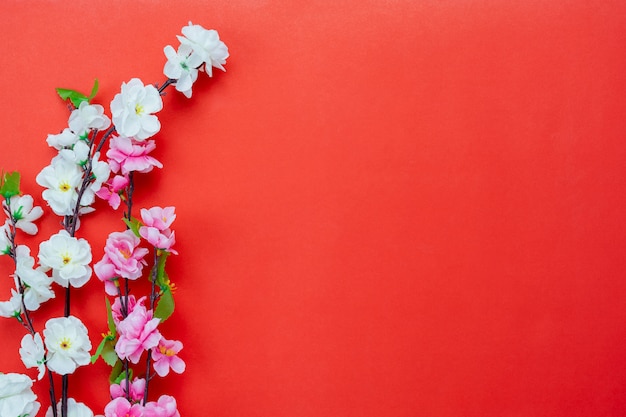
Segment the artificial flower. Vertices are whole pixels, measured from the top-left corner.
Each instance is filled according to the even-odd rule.
[[[43,214],[43,209],[38,206],[34,206],[34,200],[32,196],[28,195],[19,196],[15,195],[10,198],[9,203],[11,214],[15,223],[15,227],[20,229],[30,235],[34,235],[38,232],[38,228],[33,222],[39,219]],[[6,205],[6,201],[2,203]]]
[[[35,260],[30,255],[30,248],[24,245],[20,245],[16,247],[15,256],[16,268],[15,273],[25,286],[24,293],[24,304],[27,310],[34,311],[38,309],[41,304],[55,297],[54,291],[51,288],[52,280],[40,269],[34,269]]]
[[[156,206],[149,209],[144,208],[140,210],[141,217],[144,225],[149,227],[153,227],[160,231],[164,231],[168,230],[171,225],[176,217],[175,211],[175,207],[171,206],[163,208]]]
[[[0,317],[10,318],[11,317],[17,317],[21,315],[22,309],[22,298],[21,294],[17,292],[13,287],[11,290],[12,297],[8,301],[0,302]]]
[[[144,407],[140,404],[131,404],[126,398],[122,397],[112,399],[104,408],[105,417],[144,417]]]
[[[172,249],[172,247],[175,243],[175,232],[167,230],[165,231],[161,231],[155,227],[143,226],[139,228],[139,232],[140,236],[147,240],[151,245],[158,249],[166,251],[174,254],[178,254],[176,250]]]
[[[116,297],[111,307],[112,317],[116,326],[118,325],[121,320],[122,320],[133,311],[138,302],[141,306],[145,302],[146,298],[145,296],[136,301],[135,295],[128,295],[127,297],[120,297]],[[126,314],[123,313],[122,308],[122,303],[126,304]],[[122,302],[122,298],[126,299]]]
[[[59,152],[59,156],[63,159],[68,162],[73,163],[82,167],[87,163],[91,149],[89,145],[83,140],[80,140],[71,147],[62,149]]]
[[[12,247],[12,243],[9,236],[11,235],[11,228],[10,221],[8,218],[0,228],[0,254],[10,254]]]
[[[76,400],[72,398],[67,398],[67,417],[94,417],[93,411],[83,403],[76,402]],[[53,410],[51,405],[46,412],[45,417],[53,417],[54,415]],[[61,416],[62,401],[58,401],[57,404],[57,416]]]
[[[34,417],[40,409],[40,403],[36,401],[37,397],[32,390],[33,381],[26,375],[14,373],[9,373],[5,374],[0,374],[0,416],[5,417]]]
[[[116,95],[111,103],[111,110],[113,123],[118,133],[123,136],[132,137],[139,141],[147,139],[157,133],[160,129],[160,123],[157,117],[153,114],[161,110],[163,106],[162,100],[158,91],[153,85],[148,85],[144,86],[143,82],[137,78],[133,78],[127,83],[123,83],[121,87],[121,92]]]
[[[135,378],[130,385],[130,392],[127,388],[127,379],[122,379],[119,384],[112,384],[110,387],[110,395],[112,399],[120,397],[126,397],[128,393],[132,402],[139,402],[143,400],[145,391],[146,380],[142,378]]]
[[[225,71],[223,64],[225,64],[229,55],[227,46],[219,38],[219,33],[215,30],[208,30],[200,25],[194,25],[189,21],[189,25],[182,28],[182,32],[184,36],[177,36],[182,45],[188,45],[193,49],[193,53],[198,55],[205,64],[205,70],[210,77],[212,76],[212,68],[215,67]]]
[[[160,322],[159,318],[153,318],[153,310],[147,310],[143,303],[138,303],[125,319],[119,322],[117,329],[119,337],[115,347],[115,351],[121,359],[128,359],[133,363],[137,363],[141,356],[142,352],[153,348],[157,346],[161,337],[157,327]]]
[[[166,376],[169,372],[170,368],[176,373],[180,374],[184,371],[186,366],[184,361],[180,358],[177,355],[183,347],[182,342],[174,340],[168,340],[162,337],[157,347],[152,352],[152,357],[154,360],[153,366],[158,375],[162,377]]]
[[[59,374],[64,375],[73,373],[78,366],[87,365],[90,361],[90,354],[91,344],[86,327],[79,319],[73,316],[49,319],[46,323],[44,331],[45,344],[48,352],[47,365],[50,370]]]
[[[78,198],[78,193],[77,188],[82,184],[82,171],[79,166],[74,163],[68,161],[62,157],[57,156],[52,160],[50,165],[44,168],[36,177],[36,181],[41,187],[47,188],[41,194],[56,215],[63,216],[73,215]]]
[[[42,379],[45,373],[45,366],[44,357],[45,353],[44,348],[43,341],[39,333],[35,333],[34,336],[28,333],[21,339],[21,346],[19,350],[20,357],[26,368],[38,368],[38,380]]]
[[[140,141],[122,136],[114,137],[110,140],[109,149],[106,154],[109,159],[109,163],[112,171],[116,173],[121,172],[121,174],[126,175],[133,171],[144,173],[150,172],[155,167],[162,168],[162,164],[154,158],[148,155],[156,146],[154,140],[148,140]]]
[[[65,128],[61,133],[57,134],[49,134],[46,140],[49,146],[54,148],[58,150],[65,148],[71,148],[79,139],[78,135],[72,132],[70,128]]]
[[[92,259],[91,248],[88,242],[84,238],[79,239],[70,236],[67,231],[63,230],[50,237],[50,239],[41,243],[39,251],[39,261],[42,266],[53,269],[52,277],[55,282],[64,287],[70,285],[74,287],[81,287],[88,281],[91,276],[92,271],[89,265]]]
[[[161,395],[157,402],[148,402],[145,406],[144,410],[143,417],[181,417],[177,409],[177,404],[175,398],[171,396],[167,395]]]
[[[105,115],[103,106],[95,104],[89,104],[86,100],[80,103],[79,107],[72,111],[68,122],[70,130],[80,137],[86,137],[90,129],[105,129],[109,127],[111,123],[110,119]]]
[[[107,239],[104,250],[105,254],[103,258],[99,263],[109,263],[113,265],[115,276],[123,278],[136,279],[142,275],[143,267],[148,264],[142,259],[149,253],[148,249],[139,247],[140,240],[131,229],[123,232],[112,232]]]
[[[168,45],[164,49],[164,53],[168,60],[165,65],[163,72],[168,78],[176,80],[175,90],[182,92],[189,99],[192,95],[192,84],[196,81],[198,74],[198,67],[204,62],[199,54],[193,54],[193,48],[189,45],[180,45],[177,52],[172,46]]]
[[[120,207],[121,201],[121,194],[128,185],[129,184],[129,180],[128,176],[116,175],[105,183],[95,194],[100,198],[108,202],[111,207],[115,210]]]

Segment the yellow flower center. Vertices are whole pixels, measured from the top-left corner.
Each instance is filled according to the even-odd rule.
[[[70,184],[66,181],[64,181],[59,185],[59,189],[63,192],[66,192],[70,190],[71,188]]]
[[[137,115],[142,115],[144,113],[144,109],[142,105],[138,103],[135,107],[135,111]]]
[[[127,249],[122,249],[121,251],[120,249],[120,253],[125,259],[129,259],[131,256],[131,252]]]
[[[174,350],[168,349],[164,346],[159,346],[160,353],[169,357],[176,355],[175,354]]]
[[[67,338],[63,338],[61,341],[60,346],[63,350],[67,350],[71,347],[71,343],[69,339]]]
[[[64,254],[62,260],[63,264],[66,265],[71,262],[71,256],[70,258],[69,254]]]

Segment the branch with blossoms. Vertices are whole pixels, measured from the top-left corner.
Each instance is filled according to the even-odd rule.
[[[89,96],[71,89],[57,89],[58,94],[69,103],[71,111],[67,127],[58,134],[48,135],[46,143],[58,152],[48,165],[36,176],[36,182],[44,188],[42,196],[51,211],[61,219],[61,229],[39,245],[36,263],[29,247],[20,243],[20,234],[37,235],[38,227],[34,224],[44,215],[44,209],[35,206],[33,197],[21,192],[19,172],[4,173],[0,178],[0,193],[6,221],[0,228],[0,253],[10,257],[15,267],[12,277],[14,285],[9,300],[0,302],[0,316],[15,319],[25,330],[19,353],[25,367],[37,369],[36,381],[42,381],[47,374],[49,401],[46,417],[95,417],[90,407],[68,396],[70,377],[78,367],[86,366],[102,358],[112,369],[108,385],[111,400],[104,408],[104,417],[179,417],[175,398],[165,393],[151,401],[150,382],[155,378],[184,372],[186,364],[178,355],[184,343],[162,336],[160,324],[174,313],[175,286],[165,270],[168,257],[175,254],[175,233],[171,228],[176,216],[174,207],[153,207],[136,209],[133,205],[136,175],[145,174],[164,165],[149,154],[157,147],[153,138],[162,128],[156,113],[162,110],[165,90],[171,86],[189,98],[200,71],[212,77],[214,67],[223,70],[229,51],[216,32],[190,23],[177,38],[181,42],[176,50],[171,46],[165,46],[164,82],[160,85],[144,84],[138,77],[125,82],[110,104],[111,117],[107,116],[102,105],[91,103],[98,91],[97,79]],[[71,310],[72,302],[94,274],[104,285],[108,328],[93,354],[87,327]],[[5,417],[34,417],[42,406],[32,390],[34,381],[28,375],[19,373],[0,374],[0,416]],[[93,265],[91,244],[77,234],[84,216],[95,211],[96,198],[107,201],[111,209],[123,211],[123,230],[111,232],[106,241],[103,257]],[[62,288],[63,316],[48,318],[42,329],[31,313],[56,296],[55,287]],[[142,296],[135,296],[134,283],[141,279],[149,281],[149,292]]]

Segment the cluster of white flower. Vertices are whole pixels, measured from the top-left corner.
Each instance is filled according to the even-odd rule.
[[[57,89],[62,98],[70,100],[74,104],[66,126],[60,133],[47,135],[47,144],[58,151],[48,166],[44,167],[36,177],[36,182],[43,187],[42,197],[54,213],[62,218],[62,229],[39,245],[38,266],[28,246],[16,244],[18,230],[33,236],[39,231],[34,222],[43,215],[43,208],[34,206],[34,198],[19,191],[19,174],[11,179],[5,175],[0,178],[0,193],[6,220],[0,227],[0,255],[9,255],[15,264],[14,283],[9,300],[0,302],[0,317],[15,318],[28,330],[22,339],[19,353],[25,368],[36,368],[38,381],[43,378],[47,370],[64,376],[63,381],[79,367],[89,364],[92,345],[85,325],[69,312],[69,289],[83,287],[92,276],[92,251],[88,240],[75,237],[81,215],[94,211],[95,196],[107,201],[116,210],[124,200],[128,208],[125,218],[131,225],[133,172],[145,173],[163,165],[148,154],[156,147],[152,137],[160,131],[161,125],[156,113],[163,108],[162,93],[169,84],[189,98],[200,71],[212,77],[214,67],[223,70],[229,51],[216,32],[191,23],[182,29],[177,50],[168,45],[163,49],[167,60],[163,70],[167,80],[159,87],[134,78],[122,84],[120,91],[110,103],[111,119],[106,115],[103,106],[89,103],[97,91],[97,82],[90,97],[72,90]],[[108,345],[114,361],[124,360],[136,364],[144,352],[148,352],[146,379],[137,379],[132,383],[136,391],[142,380],[146,388],[133,397],[127,392],[115,396],[105,408],[105,417],[125,415],[168,417],[179,417],[175,398],[163,394],[158,401],[147,401],[147,385],[151,377],[150,362],[158,376],[166,376],[171,368],[176,374],[184,371],[185,363],[178,355],[183,342],[162,338],[156,326],[171,314],[174,307],[172,295],[174,286],[164,272],[165,258],[174,253],[174,233],[169,227],[176,216],[172,206],[141,211],[143,223],[136,221],[134,229],[111,234],[108,240],[105,258],[94,266],[97,276],[108,285],[106,292],[117,297],[111,313],[120,317],[96,351],[96,359]],[[32,381],[27,375],[0,373],[0,416],[34,417],[40,407],[31,389]],[[119,279],[132,280],[142,276],[148,249],[137,247],[142,236],[156,252],[152,276],[152,290],[149,309],[137,301],[133,310],[127,284],[124,295],[117,284]],[[29,314],[54,297],[53,282],[66,289],[65,317],[49,318],[42,332],[37,332]],[[67,397],[65,384],[62,400],[56,402],[53,380],[50,376],[52,402],[45,417],[94,417],[93,412],[85,405]],[[120,374],[117,387],[130,386],[128,368],[124,380]],[[107,160],[100,160],[100,151],[108,142]],[[114,351],[111,343],[117,337]],[[166,301],[161,304],[157,303],[160,297]]]

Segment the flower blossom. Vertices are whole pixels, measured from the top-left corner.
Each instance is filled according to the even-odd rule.
[[[13,287],[11,290],[12,297],[8,301],[0,302],[0,317],[10,318],[11,317],[17,317],[21,315],[22,311],[22,297]]]
[[[161,250],[164,250],[176,254],[178,253],[172,247],[175,243],[175,233],[169,228],[176,217],[174,213],[174,207],[168,207],[164,208],[158,207],[154,207],[148,210],[146,209],[141,209],[141,215],[144,225],[140,227],[139,232],[140,236],[145,239],[153,246]]]
[[[118,325],[120,321],[124,319],[124,315],[122,311],[122,297],[116,297],[111,307],[112,317],[116,326]],[[138,301],[133,294],[127,296],[126,316],[130,314],[134,309],[137,304],[141,305],[145,302],[146,298],[145,296],[140,298]]]
[[[8,373],[6,374],[0,374],[0,416],[13,417],[19,417],[23,416],[34,417],[40,409],[40,403],[36,401],[37,397],[32,390],[33,381],[26,375],[14,373]]]
[[[148,402],[145,406],[144,410],[143,417],[181,417],[177,409],[177,404],[175,398],[171,396],[167,395],[161,395],[157,402]]]
[[[35,260],[30,255],[30,248],[24,245],[20,245],[16,247],[15,255],[16,267],[15,273],[25,286],[24,293],[24,304],[26,308],[31,311],[37,310],[41,304],[55,297],[54,291],[51,288],[51,279],[40,269],[34,269]]]
[[[34,206],[34,200],[32,196],[28,195],[19,196],[15,195],[10,198],[9,203],[11,215],[15,221],[15,227],[20,229],[30,235],[34,235],[38,232],[38,228],[33,222],[39,219],[43,214],[43,209],[38,206]],[[3,204],[7,205],[4,201]]]
[[[55,214],[60,216],[73,215],[78,198],[78,188],[82,182],[82,171],[78,165],[68,161],[62,157],[57,156],[51,161],[51,165],[47,166],[36,176],[36,183],[45,188],[42,195]]]
[[[104,411],[106,417],[144,417],[144,407],[140,404],[131,404],[126,398],[122,397],[115,398],[106,405]]]
[[[120,207],[121,201],[121,194],[128,185],[129,183],[129,178],[126,176],[116,175],[107,182],[95,193],[98,197],[108,202],[111,207],[115,210]]]
[[[6,219],[5,223],[0,227],[0,254],[5,254],[5,255],[10,253],[12,248],[12,243],[10,239],[11,229],[10,220]]]
[[[20,357],[26,368],[32,368],[34,367],[38,369],[38,380],[42,379],[45,373],[44,353],[45,354],[43,342],[40,333],[35,333],[35,335],[25,334],[21,341],[21,346],[19,350]]]
[[[67,398],[67,413],[68,417],[94,417],[93,411],[83,403],[76,402],[74,398]],[[53,410],[51,405],[46,412],[45,417],[53,417],[54,415]],[[57,404],[57,416],[61,416],[61,411],[62,403],[60,400]]]
[[[182,45],[188,45],[193,49],[193,53],[198,55],[205,64],[205,70],[208,76],[212,77],[212,68],[215,67],[225,71],[223,64],[225,64],[229,55],[227,46],[219,38],[219,33],[215,30],[208,30],[200,25],[194,25],[189,21],[189,25],[182,28],[182,32],[184,36],[177,36]]]
[[[137,78],[133,78],[127,83],[123,83],[121,87],[121,92],[116,95],[111,103],[111,110],[113,123],[118,133],[123,136],[129,137],[133,137],[137,140],[142,141],[156,134],[160,129],[160,123],[157,117],[152,114],[161,110],[163,106],[162,100],[158,91],[154,86],[150,85],[144,86],[143,82]]]
[[[132,230],[127,230],[123,232],[112,232],[107,239],[104,250],[105,254],[102,260],[95,265],[97,275],[101,278],[100,273],[105,277],[110,278],[112,275],[116,277],[126,278],[134,280],[138,278],[142,275],[143,267],[148,264],[142,259],[149,253],[148,249],[139,247],[140,239],[134,234]]]
[[[184,371],[186,366],[184,361],[177,356],[178,352],[183,348],[182,342],[161,338],[157,347],[152,352],[152,357],[154,360],[153,366],[158,375],[162,377],[166,376],[169,372],[170,367],[175,373],[181,374]]]
[[[181,92],[189,99],[192,95],[192,84],[196,81],[198,74],[198,69],[204,61],[199,54],[193,54],[193,48],[189,45],[180,45],[177,52],[172,46],[168,45],[164,49],[164,53],[168,60],[165,65],[163,72],[168,78],[176,80],[175,89]]]
[[[61,230],[47,241],[41,242],[39,250],[39,262],[43,267],[53,269],[52,277],[55,282],[64,287],[70,285],[74,287],[81,287],[88,281],[91,276],[92,271],[89,265],[92,259],[91,249],[88,242],[84,238],[79,239],[70,236],[67,231]]]
[[[112,171],[116,173],[121,172],[122,176],[134,171],[145,173],[150,172],[154,167],[161,168],[163,165],[156,159],[148,155],[152,151],[157,147],[153,140],[138,141],[127,137],[119,136],[111,139],[107,154]]]
[[[130,399],[134,402],[139,402],[143,400],[145,391],[146,380],[142,378],[135,378],[130,385],[130,392],[128,391],[127,386],[127,379],[122,379],[119,384],[112,384],[110,387],[110,395],[112,399],[120,397],[126,397],[127,393],[130,395]]]
[[[153,318],[153,310],[147,310],[143,304],[138,302],[130,314],[124,320],[120,321],[117,327],[119,337],[115,347],[115,351],[121,359],[127,359],[136,364],[139,360],[143,351],[151,349],[157,346],[161,337],[157,327],[160,322],[160,318]]]
[[[80,103],[79,107],[72,111],[68,121],[69,127],[72,132],[80,137],[86,137],[90,129],[105,129],[109,127],[111,123],[110,119],[105,115],[103,106],[95,104],[89,104],[86,100]]]
[[[79,319],[73,316],[49,319],[46,323],[44,331],[45,344],[48,352],[47,365],[50,370],[59,374],[64,375],[73,373],[77,367],[89,364],[91,358],[89,352],[91,348],[91,344],[86,327]]]
[[[49,134],[46,140],[49,146],[54,148],[58,150],[65,148],[71,148],[79,139],[78,135],[72,132],[70,128],[65,128],[61,133],[57,134]]]

